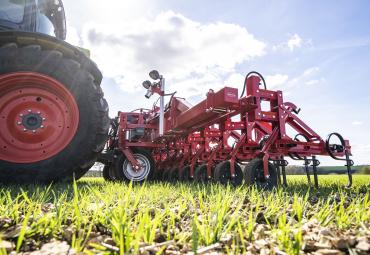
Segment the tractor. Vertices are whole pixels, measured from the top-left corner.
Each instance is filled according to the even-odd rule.
[[[95,163],[107,140],[110,121],[108,114],[108,106],[101,88],[102,75],[98,68],[85,51],[64,41],[66,37],[66,20],[63,5],[60,0],[0,0],[0,182],[48,182],[77,179],[83,176]]]

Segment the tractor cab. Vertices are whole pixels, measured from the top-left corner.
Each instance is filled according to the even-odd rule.
[[[59,0],[0,0],[0,31],[7,31],[12,30],[32,32],[40,33],[49,35],[65,41],[66,33],[66,23],[64,10],[62,2]]]

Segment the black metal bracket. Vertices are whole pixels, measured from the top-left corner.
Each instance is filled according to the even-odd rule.
[[[351,168],[354,164],[353,160],[350,159],[350,154],[348,150],[345,145],[345,141],[343,137],[343,136],[338,133],[330,133],[326,140],[326,148],[329,155],[334,159],[339,160],[346,161],[345,167],[346,166],[347,167],[348,181],[346,188],[350,188],[352,185],[352,172]],[[330,138],[334,136],[335,136],[340,140],[341,144],[339,145],[331,145],[330,142]],[[343,152],[344,149],[345,155],[345,159],[335,156],[333,151],[339,151]]]
[[[281,184],[281,182],[283,187],[287,187],[286,171],[286,167],[289,164],[287,160],[286,161],[282,155],[281,158],[276,160],[274,160],[274,165],[276,166],[277,170],[278,180],[280,186]],[[283,178],[283,181],[281,181],[281,174]],[[280,169],[281,167],[281,171],[280,173]]]
[[[314,184],[316,189],[318,189],[319,185],[318,187],[318,181],[317,166],[321,165],[320,164],[320,161],[316,159],[316,156],[312,156],[312,163],[314,178]]]

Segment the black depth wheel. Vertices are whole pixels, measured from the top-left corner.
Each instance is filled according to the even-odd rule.
[[[179,172],[177,168],[174,168],[170,170],[169,173],[169,180],[170,182],[174,182],[174,183],[179,181]]]
[[[235,177],[233,178],[231,177],[230,166],[230,161],[224,161],[216,165],[214,172],[214,177],[215,181],[220,183],[224,185],[229,184],[229,183],[235,186],[240,186],[243,182],[243,173],[241,167],[237,164],[235,164]]]
[[[190,181],[190,165],[188,165],[184,167],[179,171],[179,180],[183,182],[187,182]]]
[[[115,171],[115,167],[113,163],[107,165],[105,165],[103,169],[103,177],[105,181],[115,181],[116,179]]]
[[[266,179],[264,175],[263,164],[263,160],[259,158],[256,158],[251,161],[245,166],[244,171],[244,175],[245,181],[247,185],[255,185],[259,188],[268,189],[272,189],[272,188],[277,186],[278,182],[277,181],[277,172],[275,166],[271,163],[269,162],[268,166],[269,170],[269,175],[270,175],[269,179]]]
[[[153,175],[153,178],[152,179],[156,181],[162,181],[162,179],[163,169],[155,169],[155,171]]]
[[[121,154],[116,162],[115,167],[115,173],[118,180],[127,181],[138,182],[142,182],[146,180],[150,180],[153,174],[154,170],[154,162],[152,157],[150,153],[145,150],[139,149],[134,149],[136,150],[132,153],[141,166],[141,169],[136,171],[132,166],[130,162]]]
[[[207,169],[207,164],[203,164],[199,166],[195,169],[194,179],[195,181],[200,183],[204,183],[208,182]]]
[[[170,171],[170,169],[164,169],[162,175],[162,181],[169,181],[170,175],[169,177]]]

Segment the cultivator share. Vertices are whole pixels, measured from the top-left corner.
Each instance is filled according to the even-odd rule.
[[[349,178],[348,187],[352,185],[351,167],[354,162],[350,159],[351,153],[350,143],[338,133],[331,133],[325,141],[297,116],[301,110],[292,102],[284,102],[282,91],[268,90],[263,76],[256,72],[247,73],[240,97],[237,88],[225,87],[219,91],[209,90],[204,100],[192,107],[184,98],[165,93],[165,78],[154,69],[149,74],[153,81],[143,81],[143,87],[147,89],[146,98],[150,98],[154,93],[159,95],[160,106],[154,105],[152,109],[139,109],[129,112],[120,112],[112,122],[107,149],[102,155],[100,161],[106,164],[104,171],[104,177],[109,180],[117,179],[138,182],[146,180],[187,181],[205,182],[212,181],[224,184],[230,183],[234,185],[256,185],[262,188],[271,188],[281,184],[287,186],[285,168],[288,164],[286,157],[303,162],[309,182],[311,182],[309,169],[312,165],[314,185],[318,187],[317,167],[320,163],[315,157],[319,155],[330,156],[337,160],[343,160],[346,164]],[[169,101],[165,106],[164,99],[168,95]]]
[[[31,0],[23,1],[1,0],[0,8],[0,182],[44,182],[79,179],[98,161],[105,163],[104,178],[110,180],[116,179],[137,182],[148,180],[190,181],[205,182],[212,181],[237,185],[244,183],[269,188],[279,185],[282,175],[282,184],[287,186],[285,169],[287,165],[286,156],[303,162],[310,182],[309,166],[312,166],[315,186],[317,187],[317,155],[328,155],[337,160],[345,160],[351,187],[351,146],[339,133],[332,133],[325,141],[298,117],[299,109],[295,104],[283,101],[283,92],[268,90],[262,75],[254,71],[247,75],[240,96],[236,88],[226,87],[218,91],[209,90],[205,99],[193,107],[183,98],[165,92],[165,78],[154,70],[149,74],[153,81],[144,81],[143,86],[147,89],[146,98],[158,93],[160,107],[154,105],[152,109],[140,109],[129,112],[120,112],[116,118],[110,121],[108,114],[108,106],[101,88],[102,74],[86,52],[63,41],[66,37],[66,23],[63,5],[60,0]],[[170,99],[165,106],[165,97]]]

